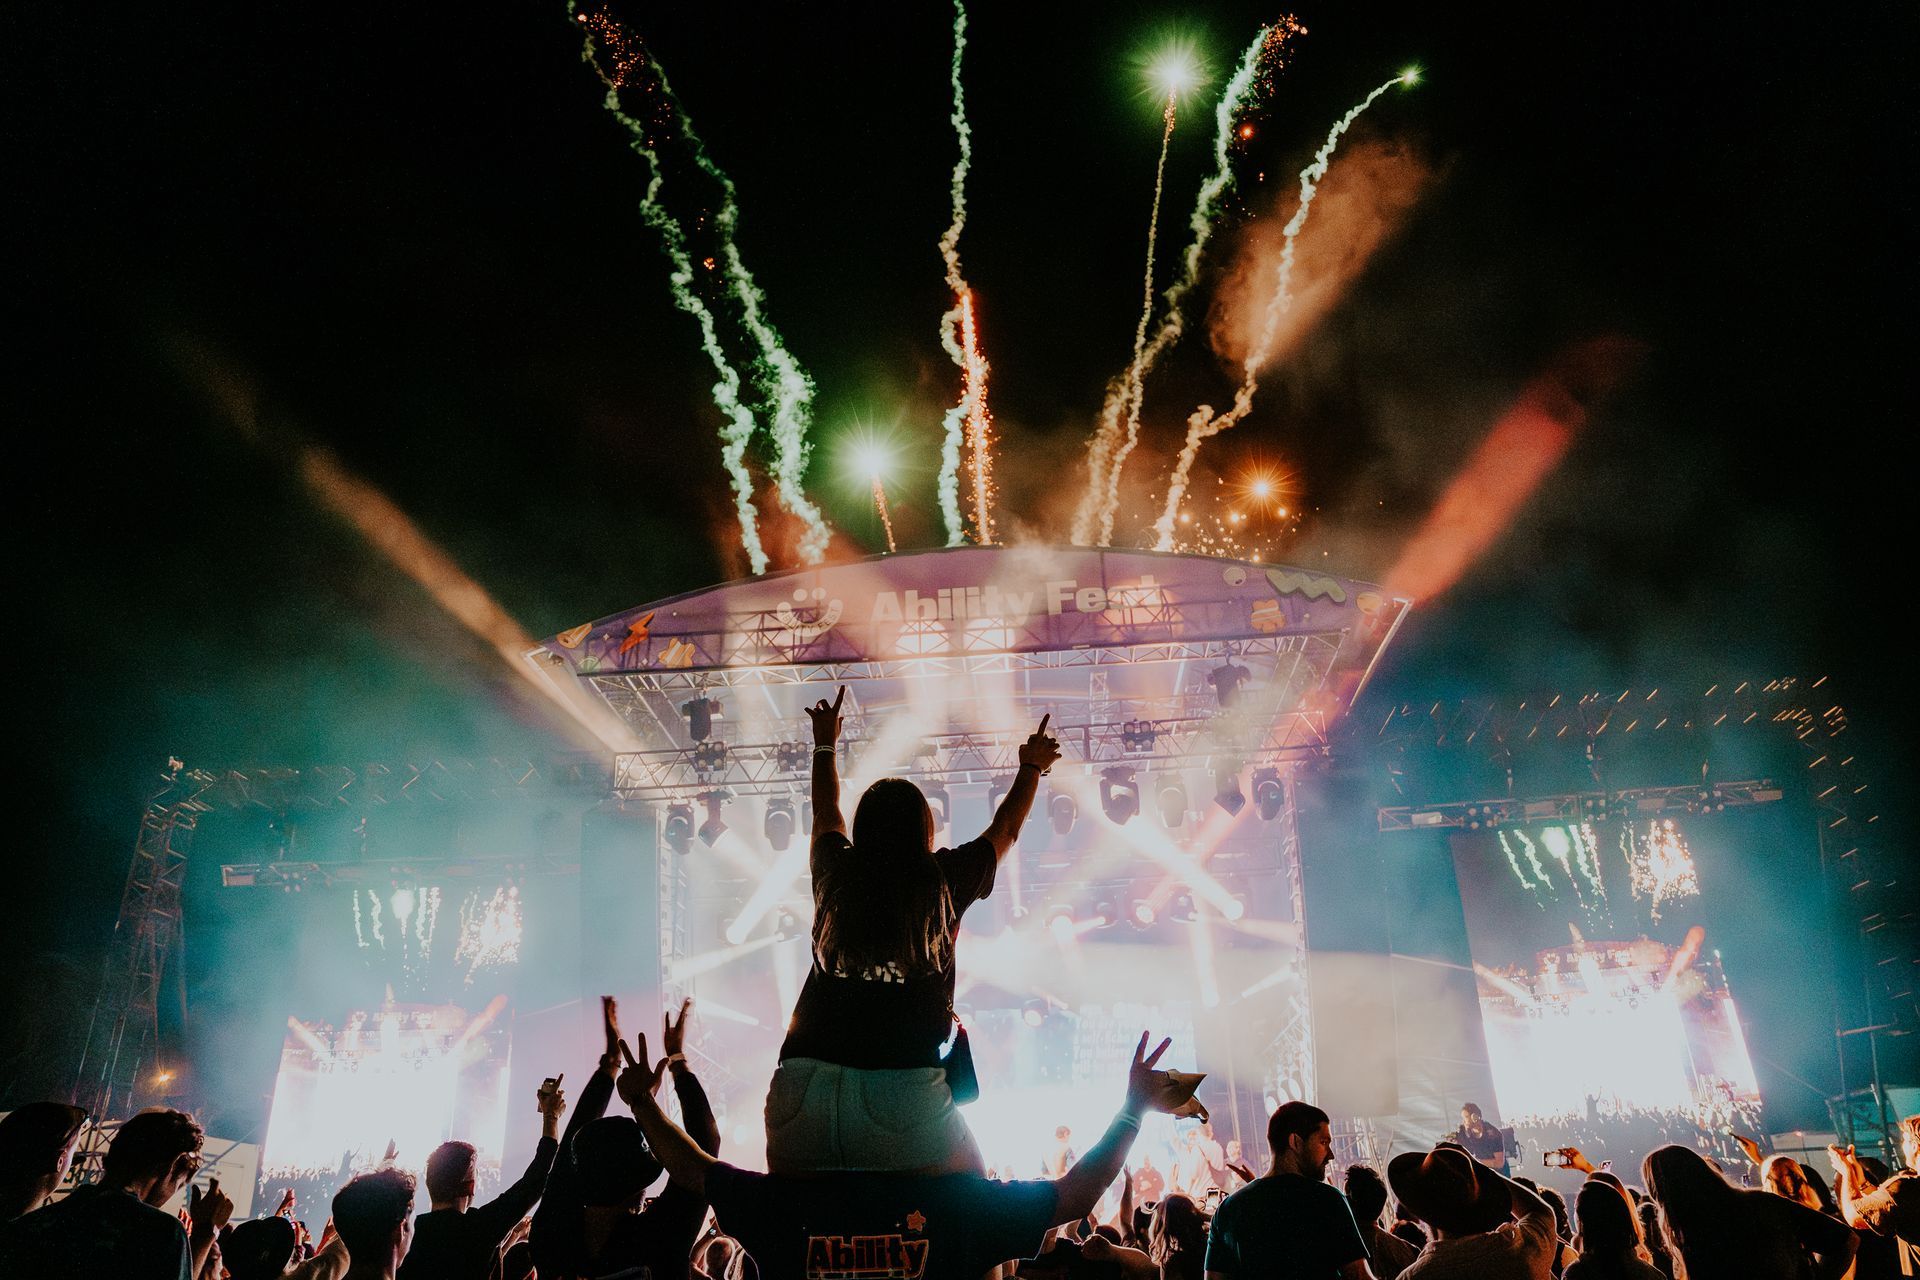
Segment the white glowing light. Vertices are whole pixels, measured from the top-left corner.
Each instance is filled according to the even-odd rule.
[[[482,971],[518,964],[523,933],[522,911],[517,886],[498,889],[484,901],[478,891],[470,894],[461,909],[461,937],[455,953],[455,963],[466,965],[465,978],[469,986]]]
[[[1644,838],[1634,838],[1627,841],[1631,886],[1635,898],[1649,899],[1651,918],[1657,921],[1660,917],[1660,907],[1670,901],[1698,895],[1699,889],[1696,870],[1684,837],[1672,819],[1650,821]]]

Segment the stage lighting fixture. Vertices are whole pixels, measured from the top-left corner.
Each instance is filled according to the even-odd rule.
[[[792,799],[776,798],[767,802],[763,826],[763,831],[770,848],[776,852],[783,852],[789,847],[795,830],[795,809]]]
[[[950,797],[943,785],[936,784],[924,789],[923,793],[932,812],[936,832],[945,830],[949,826],[950,804]]]
[[[1113,766],[1102,771],[1100,789],[1102,809],[1110,821],[1118,825],[1123,825],[1134,817],[1140,810],[1140,799],[1134,769],[1123,766]]]
[[[1039,1028],[1045,1021],[1048,1010],[1045,1000],[1036,999],[1027,1001],[1023,1006],[1021,1015],[1024,1023],[1031,1028]]]
[[[1253,796],[1257,812],[1263,821],[1272,821],[1282,812],[1285,802],[1285,793],[1278,769],[1271,767],[1263,767],[1252,774]]]
[[[1057,904],[1049,909],[1046,918],[1046,927],[1057,941],[1064,944],[1071,941],[1076,935],[1074,912],[1070,906],[1063,904]]]
[[[1123,746],[1126,751],[1136,753],[1150,753],[1156,745],[1158,730],[1153,721],[1129,720],[1124,722],[1121,727],[1121,737]]]
[[[774,932],[776,937],[784,940],[801,936],[802,930],[800,920],[793,911],[783,908],[776,914]]]
[[[1134,928],[1144,930],[1155,924],[1156,916],[1155,908],[1149,900],[1142,899],[1133,901],[1129,906],[1127,915],[1128,921]]]
[[[692,762],[696,770],[702,773],[708,773],[721,768],[725,765],[727,754],[726,743],[716,740],[709,740],[695,745],[692,754]]]
[[[684,854],[688,851],[693,833],[693,811],[690,805],[677,803],[668,806],[662,828],[662,838],[675,853]]]
[[[1231,816],[1236,816],[1245,808],[1247,798],[1241,787],[1238,766],[1219,769],[1215,776],[1216,788],[1215,803]]]
[[[1168,918],[1176,922],[1186,923],[1195,921],[1198,917],[1196,906],[1192,895],[1188,893],[1181,893],[1174,898],[1168,913]]]
[[[1097,927],[1104,928],[1109,927],[1117,922],[1118,916],[1114,903],[1110,901],[1100,901],[1094,906],[1093,918],[1097,923]]]
[[[712,734],[713,720],[723,715],[723,704],[718,700],[701,696],[691,700],[681,706],[681,713],[687,719],[689,735],[694,743],[705,742]]]
[[[725,791],[712,791],[701,794],[698,798],[706,807],[706,819],[698,829],[697,833],[702,843],[711,848],[727,829],[727,825],[721,817],[721,809],[726,800],[730,798]]]
[[[1179,828],[1184,823],[1188,810],[1188,798],[1184,785],[1176,778],[1163,778],[1158,786],[1157,797],[1163,824],[1169,829]]]
[[[782,742],[775,745],[775,760],[777,770],[781,772],[799,772],[810,768],[810,749],[806,744],[795,742]]]
[[[1072,795],[1062,792],[1054,792],[1049,798],[1047,807],[1050,820],[1054,831],[1057,835],[1064,836],[1070,833],[1077,819],[1077,803]]]
[[[1209,672],[1207,679],[1214,689],[1219,707],[1223,710],[1230,708],[1236,699],[1239,688],[1250,675],[1249,669],[1229,661]]]

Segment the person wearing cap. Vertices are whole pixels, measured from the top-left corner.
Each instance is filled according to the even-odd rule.
[[[29,1102],[0,1119],[0,1222],[7,1222],[42,1207],[67,1175],[76,1143],[88,1116],[84,1109],[64,1103]]]
[[[1274,1168],[1228,1198],[1215,1214],[1206,1253],[1206,1280],[1244,1280],[1298,1277],[1302,1280],[1376,1280],[1368,1252],[1345,1196],[1324,1180],[1332,1152],[1329,1116],[1306,1102],[1291,1101],[1277,1108],[1268,1122],[1268,1137]]]
[[[231,1280],[277,1280],[286,1273],[297,1245],[297,1232],[292,1222],[283,1216],[275,1215],[241,1223],[230,1232],[222,1246],[222,1261]]]
[[[1388,1181],[1404,1213],[1428,1225],[1433,1237],[1400,1280],[1549,1280],[1559,1244],[1555,1214],[1544,1199],[1474,1157],[1459,1144],[1443,1143],[1426,1153],[1404,1153],[1388,1163]]]

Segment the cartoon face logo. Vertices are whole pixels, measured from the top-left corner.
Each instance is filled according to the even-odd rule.
[[[1356,605],[1364,615],[1371,616],[1379,612],[1385,604],[1384,596],[1377,592],[1368,591],[1359,593],[1355,598]]]
[[[1228,565],[1223,570],[1223,578],[1227,585],[1234,587],[1242,586],[1247,580],[1247,570],[1241,565]]]
[[[825,588],[816,587],[812,589],[795,588],[792,603],[782,602],[773,610],[774,629],[791,634],[793,643],[810,643],[831,630],[839,621],[843,612],[843,602],[837,598],[827,601]],[[799,610],[806,610],[814,615],[809,619],[802,619]]]

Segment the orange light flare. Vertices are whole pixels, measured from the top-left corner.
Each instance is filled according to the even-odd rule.
[[[892,553],[897,551],[895,534],[890,515],[890,509],[881,477],[876,473],[871,478],[872,495],[878,515],[882,523],[888,552]]]
[[[981,545],[990,545],[994,541],[991,508],[993,497],[991,420],[987,407],[988,365],[980,351],[971,289],[961,293],[961,328],[965,365],[963,373],[963,402],[967,407],[965,435],[971,484],[972,513],[975,541]]]
[[[1466,464],[1457,472],[1419,530],[1409,540],[1383,582],[1389,595],[1426,600],[1445,592],[1500,538],[1538,487],[1560,462],[1599,400],[1628,372],[1643,348],[1637,341],[1616,335],[1583,341],[1566,349],[1524,388],[1516,401],[1494,424]]]

